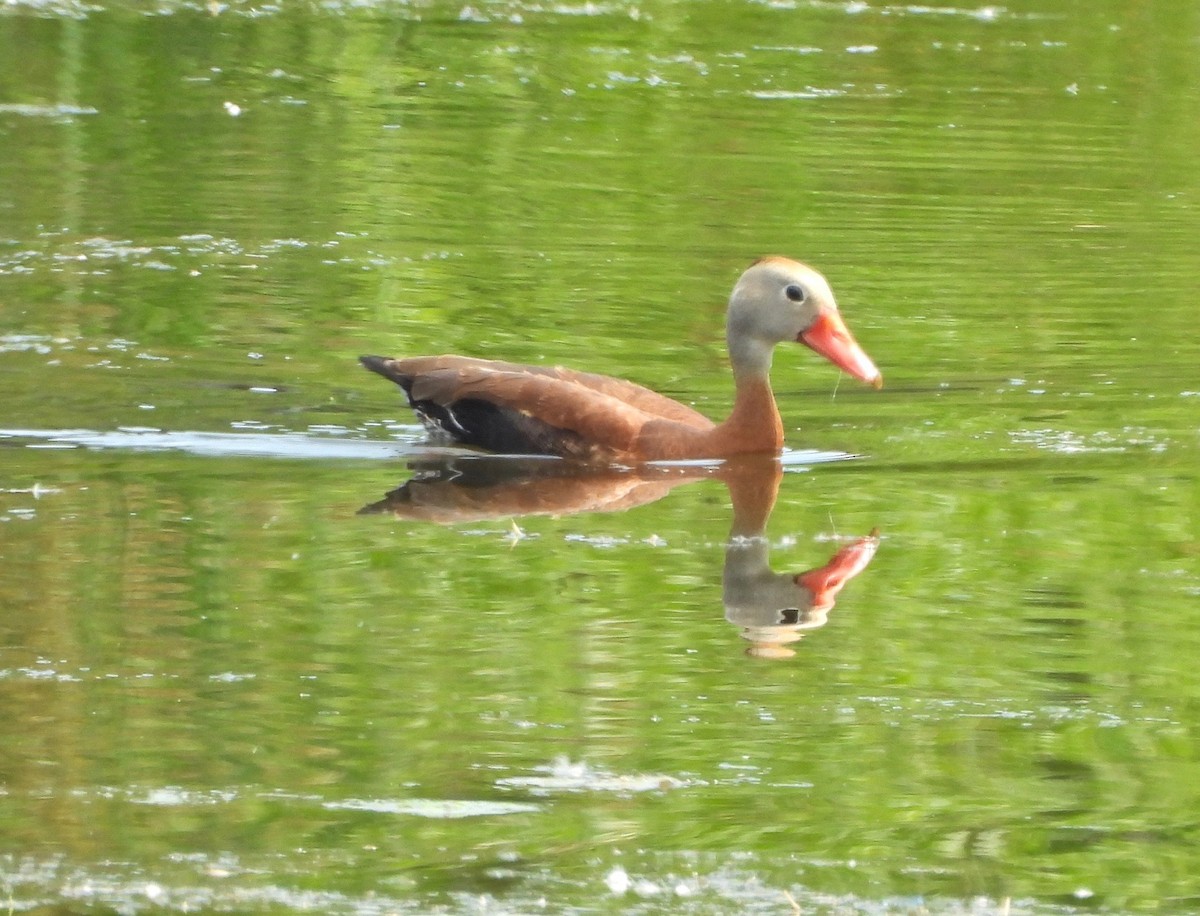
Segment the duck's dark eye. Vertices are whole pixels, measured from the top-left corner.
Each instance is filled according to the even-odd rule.
[[[801,286],[793,284],[786,287],[785,294],[790,301],[797,302],[803,302],[805,298],[805,292]]]

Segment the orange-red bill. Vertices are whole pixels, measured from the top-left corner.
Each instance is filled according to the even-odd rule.
[[[811,326],[799,335],[798,340],[829,360],[844,371],[878,389],[883,385],[882,375],[871,359],[858,344],[837,311],[830,310],[821,312]]]
[[[837,594],[846,583],[865,569],[873,557],[879,544],[878,531],[873,531],[871,535],[857,539],[841,549],[823,566],[795,576],[793,580],[813,593],[813,609],[832,609]]]

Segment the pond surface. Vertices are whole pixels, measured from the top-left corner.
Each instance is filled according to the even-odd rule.
[[[0,901],[7,912],[634,913],[1200,913],[1200,338],[1195,329],[1200,247],[1200,5],[1024,0],[998,6],[773,0],[211,4],[12,2],[0,8]],[[727,289],[750,260],[771,252],[804,259],[829,276],[847,321],[888,381],[882,392],[849,382],[802,347],[778,351],[773,378],[789,441],[782,463],[566,474],[558,467],[430,450],[395,389],[358,367],[357,354],[454,352],[591,369],[636,379],[720,417],[731,404],[722,325]]]

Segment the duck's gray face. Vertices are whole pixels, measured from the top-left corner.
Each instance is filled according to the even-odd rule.
[[[882,386],[882,374],[857,343],[842,319],[828,283],[820,273],[798,262],[782,258],[767,258],[755,263],[739,279],[730,301],[731,326],[736,322],[747,333],[772,344],[789,340],[803,343],[851,375],[878,388]]]

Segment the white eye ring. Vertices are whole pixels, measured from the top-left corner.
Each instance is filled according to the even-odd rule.
[[[794,302],[803,302],[806,297],[805,292],[801,286],[794,284],[789,284],[785,290],[785,294],[788,299]]]

